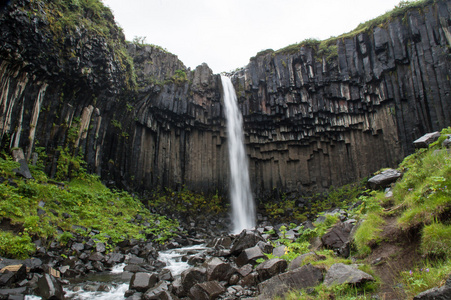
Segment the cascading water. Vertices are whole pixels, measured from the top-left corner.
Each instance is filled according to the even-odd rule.
[[[250,188],[250,184],[247,160],[243,140],[243,126],[242,115],[238,108],[236,95],[231,79],[225,76],[221,76],[224,94],[224,100],[227,122],[229,160],[231,178],[230,185],[231,183],[230,193],[232,205],[233,232],[238,233],[245,229],[249,229],[255,227],[255,211],[253,198]]]

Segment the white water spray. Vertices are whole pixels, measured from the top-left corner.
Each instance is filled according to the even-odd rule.
[[[236,94],[230,78],[225,76],[221,76],[224,93],[224,100],[227,122],[229,161],[230,166],[231,182],[230,195],[232,203],[233,232],[238,233],[245,229],[250,229],[255,227],[255,211],[253,198],[251,193],[247,159],[243,142],[243,126],[242,115],[238,108]]]

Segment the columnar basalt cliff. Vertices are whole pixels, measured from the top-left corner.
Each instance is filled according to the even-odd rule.
[[[228,165],[221,81],[205,64],[193,70],[188,69],[175,56],[156,46],[126,43],[109,10],[103,7],[99,12],[91,7],[68,7],[64,9],[46,1],[16,0],[3,9],[0,18],[0,119],[1,143],[10,147],[23,147],[29,159],[38,147],[44,147],[48,156],[48,172],[55,176],[59,157],[66,147],[73,154],[82,153],[91,171],[120,187],[141,190],[148,190],[161,186],[175,188],[183,186],[200,191],[226,191],[228,184]],[[412,151],[411,142],[425,132],[451,125],[450,90],[451,1],[431,1],[425,8],[412,10],[379,26],[349,37],[337,39],[331,46],[337,53],[325,55],[318,45],[299,47],[293,51],[267,51],[252,58],[248,66],[232,75],[245,121],[246,143],[250,159],[250,173],[253,189],[257,193],[268,191],[276,187],[289,191],[318,190],[364,177],[382,167],[392,166]],[[82,17],[79,22],[71,25],[58,20],[57,16],[76,9]],[[98,25],[90,23],[90,19],[106,21]]]

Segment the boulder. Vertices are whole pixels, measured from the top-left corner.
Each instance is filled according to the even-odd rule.
[[[97,252],[92,253],[89,257],[88,260],[93,261],[101,261],[105,258],[104,257],[101,253]]]
[[[207,300],[216,299],[218,296],[226,291],[224,287],[217,281],[208,281],[203,283],[199,283],[193,286],[190,290],[190,295],[189,295],[191,299],[200,300]]]
[[[279,257],[285,254],[286,248],[286,246],[284,245],[280,245],[282,246],[275,247],[272,252],[273,255],[277,257]]]
[[[425,291],[417,295],[412,299],[417,300],[446,300],[451,299],[451,275],[446,281],[444,285],[440,287],[436,287]]]
[[[437,132],[428,133],[419,138],[413,142],[414,147],[417,148],[428,148],[429,145],[434,142],[441,136],[440,132],[436,131]]]
[[[244,230],[243,230],[233,243],[231,249],[231,253],[235,255],[237,255],[246,249],[253,247],[260,241],[265,241],[258,231]]]
[[[228,236],[224,237],[218,237],[214,239],[209,243],[208,242],[207,247],[213,248],[218,250],[221,249],[228,249],[230,248],[232,243],[232,239]]]
[[[258,274],[258,277],[260,281],[264,281],[272,277],[285,271],[287,267],[287,261],[284,260],[279,258],[274,258],[264,262],[257,266],[256,270]]]
[[[402,176],[402,173],[394,169],[388,169],[375,176],[374,176],[368,180],[368,185],[371,189],[375,190],[380,188],[384,188],[395,181]]]
[[[143,295],[142,299],[149,300],[158,300],[163,299],[167,300],[172,299],[178,299],[178,298],[169,292],[169,287],[167,282],[165,281],[160,281],[158,284],[146,291]]]
[[[129,287],[131,290],[135,290],[139,292],[145,292],[149,289],[153,287],[154,287],[158,280],[158,278],[155,274],[151,273],[138,272],[133,275],[130,281],[130,287]]]
[[[235,262],[240,267],[245,265],[249,263],[251,264],[255,264],[257,259],[262,258],[266,258],[259,246],[254,246],[254,247],[246,249],[243,251],[241,253],[237,258]]]
[[[283,273],[275,276],[263,282],[258,285],[258,291],[259,295],[256,299],[271,299],[277,296],[282,296],[286,293],[293,289],[301,289],[315,286],[321,282],[323,278],[321,270],[315,267],[310,264],[308,264],[289,272]]]
[[[336,250],[340,255],[344,257],[348,257],[350,253],[350,233],[354,226],[351,222],[340,222],[334,226],[325,234],[321,238],[323,246],[329,249]]]
[[[206,274],[206,269],[204,268],[194,267],[196,268],[191,268],[182,272],[181,277],[181,284],[185,292],[188,292],[195,284],[205,282],[207,277]]]
[[[221,258],[213,257],[206,262],[206,267],[207,281],[215,281],[213,280],[222,281],[228,281],[231,275],[235,272],[236,272],[236,269],[232,267],[229,263],[224,262]]]
[[[60,300],[65,299],[64,292],[62,287],[58,281],[57,282],[56,278],[49,274],[44,274],[38,281],[38,288],[39,292],[38,294],[44,299]]]
[[[314,252],[310,252],[301,255],[297,257],[290,262],[288,266],[288,270],[291,271],[297,268],[301,267],[302,264],[305,259],[306,258],[310,256],[315,255],[315,253]]]
[[[358,269],[356,266],[346,265],[342,263],[338,263],[331,266],[327,272],[324,280],[324,284],[329,287],[334,284],[342,284],[346,283],[351,284],[359,284],[368,281],[374,281],[374,278],[370,275]]]
[[[247,276],[249,274],[253,271],[253,268],[251,264],[247,264],[238,269],[238,273],[243,277]]]

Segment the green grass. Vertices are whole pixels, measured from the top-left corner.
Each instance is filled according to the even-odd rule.
[[[447,225],[440,223],[432,223],[434,224],[427,225],[422,229],[421,250],[423,254],[430,256],[436,256],[444,258],[451,260],[451,225]]]
[[[0,220],[11,224],[15,231],[1,231],[0,247],[4,256],[22,258],[30,254],[31,240],[40,239],[47,242],[55,239],[65,243],[72,233],[87,234],[93,229],[100,231],[93,238],[99,241],[105,242],[111,246],[126,239],[144,239],[148,236],[152,236],[154,241],[163,243],[177,232],[178,222],[157,214],[151,214],[143,205],[140,200],[123,191],[110,190],[103,185],[97,176],[87,174],[81,171],[69,181],[65,181],[62,185],[52,183],[41,170],[31,170],[35,178],[45,179],[44,181],[26,180],[15,176],[12,170],[18,166],[7,154],[0,158],[0,176],[13,180],[16,184],[11,184],[6,180],[0,184]],[[73,229],[73,224],[88,228],[88,232]],[[56,228],[60,227],[64,231],[63,235],[58,235]],[[38,209],[44,210],[46,214],[38,215]],[[138,214],[142,217],[142,221],[134,220]],[[17,245],[24,245],[22,253]],[[69,218],[64,218],[63,213],[70,214]],[[144,225],[145,221],[151,226]],[[44,203],[43,207],[38,205]]]
[[[380,242],[380,234],[382,231],[381,227],[385,224],[384,220],[379,214],[375,213],[370,213],[359,227],[356,232],[354,238],[354,242],[356,246],[359,253],[363,255],[367,255],[371,253],[371,249]]]

